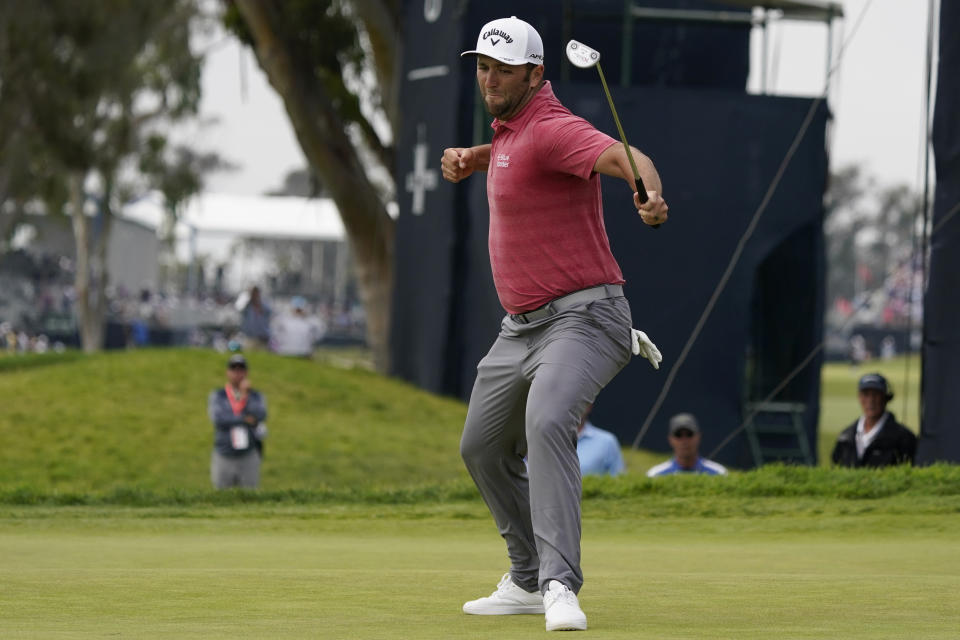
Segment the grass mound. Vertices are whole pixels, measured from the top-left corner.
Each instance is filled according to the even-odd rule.
[[[0,503],[10,505],[88,505],[155,506],[261,504],[394,504],[437,503],[479,500],[456,452],[467,407],[457,400],[439,397],[360,368],[344,368],[335,357],[320,361],[289,359],[265,353],[249,353],[251,382],[266,394],[270,416],[261,492],[214,492],[208,475],[212,428],[206,415],[206,395],[224,381],[225,355],[198,349],[157,349],[83,356],[77,353],[0,359],[0,382],[7,393],[7,409],[0,416]],[[875,471],[769,465],[756,471],[733,473],[726,479],[700,476],[647,479],[642,472],[665,455],[642,451],[626,451],[629,473],[619,478],[585,478],[584,497],[587,501],[681,500],[696,512],[710,512],[710,500],[722,499],[739,503],[758,498],[781,498],[861,500],[916,496],[954,498],[960,495],[960,466],[940,465],[924,469],[900,468]],[[841,397],[851,399],[846,383],[852,374],[845,368],[824,376]]]
[[[0,490],[66,494],[109,493],[135,487],[138,492],[197,491],[208,489],[212,427],[206,414],[208,392],[224,383],[225,356],[211,351],[191,349],[124,351],[79,357],[75,354],[0,359],[0,384],[7,398],[6,411],[0,413]],[[467,477],[456,453],[466,409],[461,402],[429,394],[404,383],[361,369],[351,369],[262,353],[249,354],[251,383],[266,395],[269,414],[262,487],[288,490],[333,488],[340,489],[446,482]]]

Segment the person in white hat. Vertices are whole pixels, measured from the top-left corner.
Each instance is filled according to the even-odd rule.
[[[623,145],[562,106],[544,75],[544,53],[541,37],[529,23],[514,17],[491,21],[480,30],[475,48],[462,54],[476,57],[476,75],[483,102],[494,119],[492,144],[445,149],[441,162],[443,178],[454,183],[485,170],[490,213],[489,248],[494,284],[507,315],[487,356],[480,362],[461,441],[461,455],[506,542],[511,567],[491,596],[465,603],[463,612],[480,615],[545,613],[546,630],[583,630],[588,624],[577,597],[584,580],[580,565],[581,471],[576,447],[579,419],[605,385],[640,351],[657,367],[660,355],[643,334],[641,350],[636,350],[629,305],[623,293],[624,276],[612,254],[604,226],[599,173],[625,180],[633,192],[634,176]],[[634,148],[633,155],[648,190],[646,204],[634,192],[632,204],[649,226],[666,222],[668,208],[661,195],[661,181],[651,160]]]

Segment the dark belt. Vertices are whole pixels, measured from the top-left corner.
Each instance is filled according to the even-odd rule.
[[[545,305],[533,310],[518,314],[510,314],[511,318],[518,323],[525,324],[537,321],[564,310],[590,302],[603,299],[623,296],[623,290],[621,285],[605,284],[573,292],[555,299]]]

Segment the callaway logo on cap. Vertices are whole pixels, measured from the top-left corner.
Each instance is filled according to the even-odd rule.
[[[537,31],[529,23],[512,16],[509,18],[499,19],[489,22],[482,28],[478,37],[476,49],[463,52],[461,56],[473,54],[484,55],[510,65],[522,65],[527,63],[542,64],[544,59],[542,41]]]

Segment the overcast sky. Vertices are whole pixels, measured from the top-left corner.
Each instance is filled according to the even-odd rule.
[[[831,147],[833,168],[852,163],[861,164],[883,184],[906,184],[919,191],[921,183],[927,2],[923,0],[844,0],[845,18],[835,24],[835,57],[842,37],[849,42],[831,88],[830,101],[835,117]],[[204,70],[202,116],[218,118],[218,123],[193,133],[202,148],[217,151],[241,167],[238,171],[209,176],[208,191],[253,195],[279,186],[288,171],[306,164],[282,105],[249,51],[243,51],[237,42],[225,36],[211,50]],[[767,84],[776,94],[809,96],[819,94],[826,81],[827,28],[822,24],[781,22],[770,29],[768,50],[771,62]],[[755,54],[749,86],[753,91],[759,87],[759,65]],[[849,37],[866,5],[870,5],[858,30]],[[752,49],[759,55],[759,32],[755,30]]]

